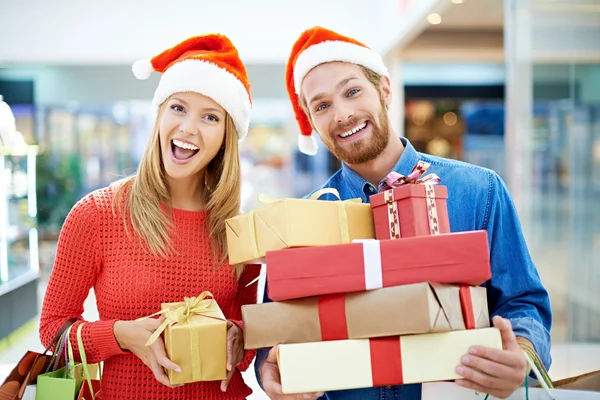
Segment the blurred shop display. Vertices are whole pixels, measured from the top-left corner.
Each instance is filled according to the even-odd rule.
[[[14,114],[8,105],[0,99],[0,131],[1,135],[0,152],[0,307],[3,311],[3,322],[0,326],[0,339],[6,337],[17,328],[35,316],[37,312],[37,285],[39,268],[38,253],[38,238],[36,222],[37,207],[36,202],[36,161],[38,150],[37,146],[26,143],[23,134],[18,131]]]
[[[504,106],[502,100],[484,100],[452,99],[407,99],[405,107],[405,135],[418,151],[441,157],[450,158],[465,161],[473,164],[492,169],[502,176],[504,172]],[[456,97],[460,97],[460,93],[456,93]]]
[[[99,106],[81,105],[76,103],[59,106],[39,106],[36,117],[39,125],[38,134],[39,144],[42,151],[39,162],[39,218],[40,230],[44,237],[51,240],[56,238],[66,216],[76,201],[91,191],[106,186],[119,179],[134,172],[150,134],[148,119],[153,118],[150,105],[126,102]]]
[[[276,99],[256,99],[253,104],[252,116],[250,129],[246,138],[240,145],[242,169],[242,210],[248,210],[260,207],[257,201],[258,194],[263,193],[275,198],[292,197],[302,197],[324,183],[332,173],[339,168],[339,164],[321,142],[317,156],[308,156],[298,151],[298,128],[288,101]]]

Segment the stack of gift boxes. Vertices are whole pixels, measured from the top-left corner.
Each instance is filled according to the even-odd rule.
[[[371,196],[369,206],[358,199],[343,201],[323,201],[316,198],[335,190],[327,189],[318,192],[310,199],[265,200],[265,207],[238,216],[226,222],[231,264],[265,259],[268,295],[274,302],[243,306],[245,348],[254,349],[278,346],[278,358],[283,392],[287,394],[450,380],[459,378],[455,371],[461,357],[474,345],[502,348],[499,331],[490,327],[486,291],[481,285],[491,277],[487,235],[485,231],[451,233],[446,206],[447,190],[434,175],[423,176],[429,165],[420,162],[408,177],[389,175],[382,192]]]

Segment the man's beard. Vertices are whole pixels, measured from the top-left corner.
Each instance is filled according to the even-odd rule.
[[[349,143],[345,143],[341,142],[336,139],[323,141],[326,146],[336,158],[348,164],[362,164],[377,158],[387,146],[389,142],[389,119],[385,107],[382,107],[378,120],[380,125],[378,125],[373,115],[366,118],[371,126],[372,132],[371,137],[359,139]],[[335,136],[357,125],[359,121],[364,120],[366,116],[354,117],[344,126],[335,130]]]

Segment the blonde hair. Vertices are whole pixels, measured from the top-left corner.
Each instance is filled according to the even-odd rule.
[[[159,108],[152,135],[140,163],[137,173],[124,179],[116,189],[113,201],[113,213],[117,207],[121,212],[127,233],[131,225],[137,237],[143,241],[154,256],[166,257],[172,253],[170,236],[171,224],[170,216],[161,209],[161,203],[170,208],[170,195],[165,175],[160,144],[159,121],[166,108],[168,98]],[[238,214],[240,210],[241,196],[241,175],[238,145],[238,133],[231,117],[226,113],[225,122],[225,135],[223,145],[215,157],[209,163],[206,169],[204,190],[203,194],[207,210],[206,226],[211,242],[213,261],[216,266],[225,262],[228,258],[225,220]],[[243,271],[244,265],[234,265],[233,270],[238,279]]]

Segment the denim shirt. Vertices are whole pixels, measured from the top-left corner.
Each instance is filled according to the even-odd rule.
[[[406,138],[401,138],[405,148],[393,171],[407,176],[420,159],[432,164],[427,172],[437,174],[441,179],[441,184],[448,187],[447,208],[452,232],[487,230],[489,243],[492,278],[482,286],[487,287],[487,294],[490,317],[498,315],[510,320],[515,334],[529,340],[548,369],[551,363],[550,348],[551,309],[548,294],[542,284],[525,242],[516,210],[504,183],[496,173],[490,170],[462,162],[418,153]],[[421,400],[421,384],[328,392],[324,395],[328,399],[388,399]],[[341,199],[361,198],[367,204],[371,195],[378,192],[378,188],[367,182],[343,163],[341,168],[321,188],[333,188],[339,191]],[[269,350],[260,350],[255,361],[256,374],[260,385],[260,366]],[[323,200],[336,200],[329,195],[323,195]],[[270,301],[265,287],[265,302]]]

